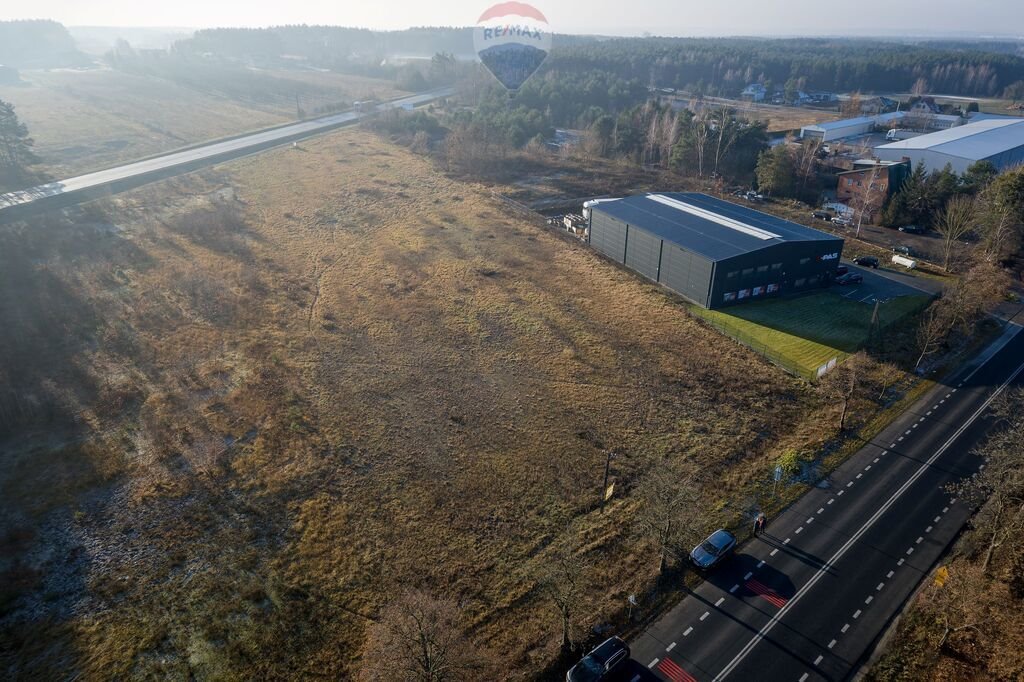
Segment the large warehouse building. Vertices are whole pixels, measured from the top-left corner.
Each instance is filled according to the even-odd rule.
[[[640,195],[591,203],[587,208],[592,246],[614,260],[659,283],[706,308],[719,308],[746,301],[827,285],[831,280],[842,255],[843,239],[745,207],[698,193],[663,193]]]
[[[950,163],[955,172],[962,174],[970,165],[981,160],[988,160],[1000,171],[1024,163],[1024,119],[991,119],[974,122],[949,130],[941,131],[875,147],[874,154],[880,160],[898,161],[907,157],[915,166],[921,161],[929,172],[940,170]]]

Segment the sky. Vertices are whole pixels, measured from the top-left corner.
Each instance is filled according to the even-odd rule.
[[[554,31],[564,33],[592,33],[610,35],[641,35],[645,33],[676,36],[739,35],[833,36],[838,35],[983,35],[1024,36],[1024,11],[1019,0],[859,0],[855,3],[819,0],[730,0],[716,3],[705,0],[534,0],[530,2],[543,13]],[[495,0],[389,0],[381,3],[364,0],[291,0],[287,2],[259,0],[176,0],[161,2],[147,0],[4,0],[0,8],[0,19],[48,18],[70,26],[138,26],[200,28],[222,26],[254,27],[298,23],[355,26],[377,29],[401,29],[413,26],[471,25]]]

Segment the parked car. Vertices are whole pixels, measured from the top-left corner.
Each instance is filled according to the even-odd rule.
[[[835,278],[835,283],[841,285],[848,285],[862,282],[864,277],[860,274],[855,272],[848,272]]]
[[[854,259],[854,262],[858,265],[866,267],[877,268],[879,267],[879,259],[875,257],[871,256],[862,256]]]
[[[630,656],[630,648],[621,638],[613,636],[602,643],[590,652],[567,672],[566,678],[567,682],[601,682],[612,679],[625,665]]]
[[[762,201],[764,199],[763,195],[753,191],[749,191],[745,194],[745,198],[749,201],[756,202]]]
[[[910,234],[924,234],[925,230],[919,226],[913,225],[906,225],[898,228],[899,231]]]
[[[903,255],[908,257],[914,255],[914,251],[908,246],[904,245],[899,245],[892,247],[892,252],[896,254]]]
[[[719,529],[713,533],[706,539],[691,551],[690,556],[691,561],[699,570],[708,570],[718,565],[732,554],[736,546],[736,537],[724,529]]]
[[[818,219],[826,221],[832,221],[833,217],[832,214],[826,211],[813,211],[811,215],[812,219]]]
[[[849,271],[848,266],[841,264],[837,265],[835,275],[844,275]]]
[[[832,219],[832,223],[838,225],[845,227],[853,226],[853,222],[850,218],[843,216],[837,216]]]

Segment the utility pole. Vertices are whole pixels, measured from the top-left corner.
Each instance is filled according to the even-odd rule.
[[[602,488],[601,493],[600,513],[603,513],[607,496],[608,482],[610,471],[610,464],[614,454],[612,451],[608,451],[607,455]]]

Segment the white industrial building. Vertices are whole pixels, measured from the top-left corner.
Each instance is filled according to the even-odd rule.
[[[865,135],[880,129],[889,129],[905,125],[924,130],[945,129],[955,127],[962,123],[961,117],[953,115],[934,114],[923,116],[898,111],[827,122],[802,127],[800,138],[805,139],[816,139],[827,142]]]
[[[929,172],[940,170],[950,163],[955,172],[962,174],[969,166],[978,161],[987,160],[1001,171],[1024,163],[1024,120],[991,119],[978,121],[954,128],[875,147],[874,154],[879,160],[896,161],[909,158],[915,167],[920,161]]]

